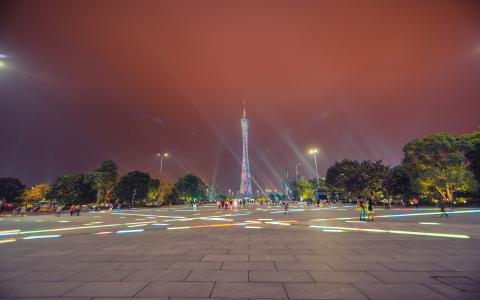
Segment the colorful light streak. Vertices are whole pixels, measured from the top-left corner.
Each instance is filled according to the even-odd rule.
[[[8,230],[0,231],[0,236],[6,236],[17,235],[19,234],[21,230],[17,229],[19,230]]]
[[[464,239],[469,239],[470,237],[466,235],[440,233],[422,232],[410,231],[390,230],[376,229],[358,228],[344,227],[322,226],[318,225],[311,225],[308,227],[315,228],[328,229],[332,229],[352,231],[360,231],[380,233],[391,233],[395,234],[416,235],[423,236],[444,237]]]
[[[256,226],[246,226],[243,228],[250,229],[260,229],[264,227]]]
[[[2,239],[0,240],[0,244],[7,243],[15,242],[17,240],[13,238],[9,238],[7,239]]]
[[[102,232],[93,233],[93,234],[98,235],[103,235],[110,234],[113,232],[104,231]]]
[[[142,232],[145,230],[143,229],[133,229],[131,230],[120,230],[115,233],[119,234],[123,234],[134,233]]]
[[[51,238],[57,238],[61,236],[62,235],[38,235],[36,236],[29,236],[22,238],[25,240],[44,239]]]
[[[168,227],[167,230],[175,230],[188,229],[192,227],[188,226],[185,226],[183,227]]]

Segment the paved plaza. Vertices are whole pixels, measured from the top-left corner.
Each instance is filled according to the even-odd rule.
[[[377,210],[375,222],[359,222],[354,206],[338,206],[318,208],[293,206],[286,216],[279,207],[256,206],[235,210],[219,210],[215,207],[203,207],[196,210],[184,207],[138,209],[107,212],[85,213],[78,217],[69,215],[55,216],[0,217],[0,295],[2,299],[207,299],[480,299],[480,210],[461,208],[451,211],[450,218],[440,217],[436,209],[411,209]]]

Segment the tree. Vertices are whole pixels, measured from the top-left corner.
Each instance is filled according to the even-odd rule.
[[[384,181],[384,187],[389,195],[398,197],[401,196],[408,196],[412,193],[410,189],[410,179],[407,172],[404,167],[402,165],[389,169],[388,173]]]
[[[473,174],[465,168],[465,140],[460,137],[445,133],[440,134],[436,134],[414,140],[407,144],[403,149],[404,153],[403,164],[408,173],[412,183],[413,190],[420,193],[426,193],[434,191],[445,201],[453,201],[455,192],[463,192],[469,190],[472,184]]]
[[[145,203],[149,205],[155,205],[159,206],[164,204],[171,203],[172,197],[173,184],[166,182],[161,182],[156,179],[152,179],[149,185],[149,189]]]
[[[314,190],[311,182],[307,180],[302,178],[294,182],[293,187],[293,195],[295,199],[299,199],[301,200],[308,199],[313,199],[314,197]]]
[[[189,174],[179,179],[175,184],[175,188],[177,195],[178,199],[189,202],[196,200],[198,201],[206,198],[206,186],[204,182],[198,177],[191,174]]]
[[[114,161],[110,160],[106,160],[100,162],[99,166],[93,171],[88,173],[88,180],[91,181],[93,186],[97,192],[97,202],[104,201],[108,201],[112,199],[113,193],[116,185],[118,174],[118,167]]]
[[[2,177],[4,178],[0,178],[0,199],[4,199],[8,201],[17,201],[18,199],[22,194],[22,193],[26,186],[22,183],[19,179],[11,177]]]
[[[25,189],[22,196],[22,200],[29,203],[39,201],[45,199],[49,190],[49,184],[45,183],[41,183],[43,184],[38,184],[29,188]]]
[[[118,198],[124,202],[131,203],[133,199],[136,204],[143,203],[147,196],[151,182],[149,174],[139,171],[133,171],[126,174],[127,175],[122,176],[117,186],[115,191]]]
[[[52,199],[59,200],[66,204],[75,203],[87,203],[95,199],[95,194],[93,189],[83,174],[78,174],[71,173],[63,175],[57,178],[55,182],[50,188],[47,194],[47,198]]]
[[[331,188],[335,192],[345,193],[349,198],[353,198],[361,196],[374,197],[380,197],[384,191],[383,186],[383,182],[387,174],[388,170],[381,160],[373,162],[368,160],[361,162],[348,160],[344,160],[340,162],[337,162],[327,170],[326,182],[327,186]]]
[[[466,151],[466,157],[468,164],[468,168],[473,174],[478,183],[480,183],[480,140],[476,140],[467,136],[467,140],[468,140],[465,151]]]

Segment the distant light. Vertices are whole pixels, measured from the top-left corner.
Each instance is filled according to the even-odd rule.
[[[60,235],[39,235],[37,236],[29,236],[22,238],[25,240],[41,239],[52,238],[56,238],[62,236]]]
[[[255,226],[246,226],[243,228],[250,229],[260,229],[263,227]]]
[[[96,235],[101,235],[110,234],[113,232],[103,231],[105,232],[101,232],[93,233]]]
[[[143,229],[134,229],[132,230],[120,230],[115,233],[119,234],[134,233],[138,232],[142,232],[145,230]]]
[[[6,67],[6,63],[4,61],[0,60],[0,68]]]
[[[4,59],[8,58],[8,56],[4,54],[0,54],[0,59]]]
[[[424,225],[441,225],[441,223],[431,222],[419,222],[419,224]]]

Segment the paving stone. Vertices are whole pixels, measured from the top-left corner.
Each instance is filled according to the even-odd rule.
[[[388,283],[435,283],[439,282],[432,277],[432,275],[426,272],[396,272],[390,271],[384,272],[380,272],[374,271],[369,273],[379,279],[383,282]]]
[[[0,271],[0,281],[4,281],[9,280],[13,278],[21,276],[28,273],[27,271]]]
[[[227,262],[223,263],[222,270],[275,270],[275,264],[272,262],[262,262],[258,261],[260,262]]]
[[[240,270],[236,270],[228,271],[224,270],[220,271],[214,270],[193,270],[188,276],[185,281],[202,281],[219,282],[223,281],[238,282],[248,281],[249,275],[247,270],[242,271]]]
[[[309,271],[310,274],[316,282],[323,283],[321,282],[328,283],[379,283],[380,281],[366,272],[350,271]]]
[[[248,261],[248,255],[205,255],[202,260],[203,261]]]
[[[322,262],[275,262],[276,268],[279,270],[333,270],[326,263]]]
[[[71,276],[65,278],[63,281],[79,281],[77,282],[86,281],[98,281],[102,282],[113,281],[120,281],[122,280],[135,271],[131,270],[127,271],[119,270],[113,270],[109,271],[105,270],[88,270],[86,271],[82,271],[78,272]]]
[[[342,257],[338,255],[295,255],[298,261],[303,262],[320,262],[339,261],[344,261],[346,260]]]
[[[282,255],[256,254],[253,254],[249,255],[249,261],[297,261],[296,257],[293,255]]]
[[[449,299],[436,291],[429,288],[423,285],[417,284],[355,284],[356,287],[371,299],[373,300],[380,299],[378,300],[413,299],[438,300]]]
[[[187,276],[191,272],[188,270],[139,270],[122,280],[125,281],[139,281],[143,282],[152,281],[183,281]]]
[[[285,288],[290,299],[368,299],[353,286],[349,284],[321,283],[285,283]]]
[[[333,269],[339,271],[390,271],[386,267],[377,263],[372,262],[368,263],[364,262],[341,262],[335,261],[331,262],[325,262],[325,264],[329,266]]]
[[[460,290],[452,286],[445,284],[437,283],[439,284],[425,284],[426,286],[435,291],[451,299],[460,300],[475,300],[480,299],[480,292],[470,291]]]
[[[132,297],[147,284],[144,282],[88,282],[83,285],[67,293],[66,296],[81,297],[89,296],[94,297]]]
[[[210,295],[214,284],[210,282],[151,282],[137,294],[136,297],[203,297],[208,298]]]
[[[394,271],[451,271],[451,269],[445,267],[434,263],[428,262],[381,262],[381,266],[382,265]]]
[[[313,282],[312,277],[305,271],[249,271],[249,281],[252,282]]]
[[[248,282],[244,283],[232,282],[217,282],[212,293],[212,297],[217,298],[254,298],[275,299],[279,298],[284,299],[288,298],[281,283],[256,283]]]
[[[169,268],[169,269],[173,269],[200,270],[219,270],[222,266],[222,262],[218,262],[214,261],[216,262],[176,262],[172,264]]]
[[[13,278],[12,280],[16,280],[25,282],[36,281],[40,282],[43,281],[61,281],[68,277],[69,277],[80,272],[81,271],[31,271],[21,276]]]
[[[173,263],[171,262],[125,262],[115,269],[122,270],[151,270],[168,269],[168,267]]]
[[[8,289],[1,291],[1,296],[4,297],[56,297],[61,296],[75,288],[79,287],[84,283],[80,282],[26,282],[18,286]]]

